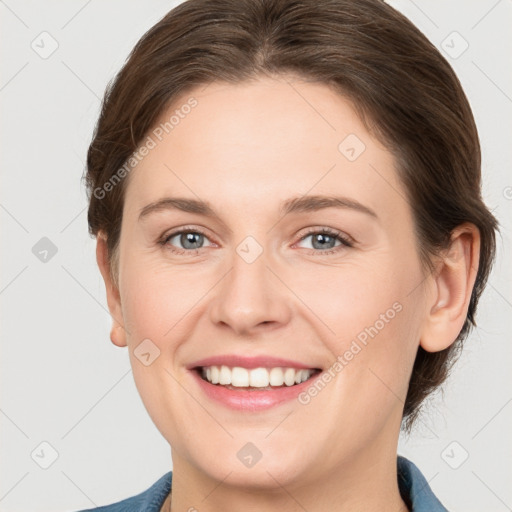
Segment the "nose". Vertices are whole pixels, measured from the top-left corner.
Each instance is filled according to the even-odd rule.
[[[249,335],[282,327],[290,321],[292,304],[289,292],[285,285],[276,277],[276,270],[267,268],[271,262],[264,251],[255,261],[247,262],[234,251],[232,261],[232,268],[217,286],[217,291],[210,310],[210,318],[213,323],[224,328],[229,327],[237,335]]]

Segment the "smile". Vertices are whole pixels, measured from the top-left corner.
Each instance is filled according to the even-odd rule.
[[[237,366],[233,367],[213,365],[199,368],[201,377],[208,382],[212,384],[216,384],[230,388],[243,388],[272,389],[272,387],[294,386],[306,381],[321,370],[315,369],[299,369],[287,367],[280,367],[266,368],[262,367],[250,369]]]
[[[245,368],[240,366],[213,365],[190,368],[190,374],[198,387],[199,392],[206,398],[222,406],[232,410],[246,413],[261,412],[286,403],[297,403],[297,397],[309,387],[318,378],[322,375],[322,370],[316,368],[268,367]]]

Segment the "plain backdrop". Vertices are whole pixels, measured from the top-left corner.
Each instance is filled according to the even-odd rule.
[[[0,511],[70,511],[116,501],[144,490],[172,467],[170,448],[149,419],[134,385],[126,349],[119,349],[109,342],[110,319],[106,306],[104,286],[95,262],[95,243],[87,233],[85,193],[81,179],[87,150],[105,86],[120,68],[135,42],[179,1],[82,0],[52,1],[0,0],[1,31],[0,120],[2,130],[0,212],[2,257],[0,278],[1,330],[1,406]],[[512,0],[414,0],[389,2],[411,19],[443,53],[457,73],[470,100],[479,129],[483,154],[484,198],[501,223],[502,236],[498,238],[498,260],[480,304],[477,329],[470,335],[463,355],[446,385],[428,404],[412,436],[400,439],[399,452],[416,462],[437,495],[451,512],[503,512],[512,509],[512,446],[511,326],[512,308],[510,242],[512,195],[511,151],[512,119],[511,34]]]

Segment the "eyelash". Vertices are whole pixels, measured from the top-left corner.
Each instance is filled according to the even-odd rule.
[[[339,232],[330,228],[325,227],[323,228],[313,228],[302,235],[298,242],[301,242],[309,236],[316,234],[324,234],[334,238],[342,243],[341,244],[331,249],[319,250],[311,249],[309,254],[313,254],[323,256],[330,254],[336,253],[348,247],[353,247],[354,243],[353,240]],[[180,249],[170,245],[169,240],[180,234],[187,233],[191,233],[203,235],[204,237],[208,238],[207,234],[199,228],[184,227],[163,236],[158,242],[162,247],[169,247],[170,252],[180,255],[186,254],[193,255],[197,255],[202,248],[194,249]]]
[[[330,236],[336,240],[341,242],[341,244],[331,249],[319,250],[311,249],[311,254],[314,254],[323,256],[331,254],[337,253],[341,250],[348,248],[353,247],[354,243],[348,236],[344,235],[341,232],[325,227],[323,228],[313,228],[307,231],[298,241],[301,242],[309,236],[316,234],[324,234]]]
[[[205,232],[200,229],[188,227],[184,227],[163,236],[161,240],[160,239],[158,243],[164,247],[168,247],[171,252],[180,255],[185,254],[193,255],[197,255],[202,248],[189,250],[176,248],[172,246],[168,243],[170,239],[178,235],[185,233],[191,233],[200,234],[207,238],[208,238]]]

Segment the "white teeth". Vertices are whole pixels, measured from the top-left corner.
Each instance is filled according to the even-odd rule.
[[[248,369],[240,367],[230,367],[223,365],[219,368],[218,366],[202,367],[202,377],[212,384],[231,385],[235,387],[247,387],[264,388],[270,386],[291,386],[308,380],[315,370],[310,369],[300,369],[276,367],[271,369],[263,368]]]
[[[299,371],[301,372],[296,372],[295,379],[295,383],[297,384],[306,380],[309,378],[310,374],[306,373],[309,371],[304,369],[303,369]]]
[[[221,366],[220,370],[219,379],[219,383],[224,385],[228,385],[231,384],[231,373],[230,369],[226,366]]]
[[[287,386],[292,386],[295,382],[295,370],[292,368],[287,368],[284,373],[284,381]],[[296,372],[299,373],[301,372]]]
[[[249,387],[249,373],[247,369],[239,367],[234,367],[231,371],[231,385],[238,387]]]
[[[252,387],[265,387],[269,385],[269,375],[268,371],[264,368],[257,368],[249,371],[249,385]]]
[[[209,368],[211,371],[211,378],[210,382],[213,384],[218,384],[219,382],[219,370],[217,366],[213,366]],[[208,377],[208,373],[207,371],[206,377],[209,381]]]
[[[284,382],[284,377],[283,370],[280,368],[272,368],[270,371],[269,378],[269,382],[271,386],[282,386]]]

